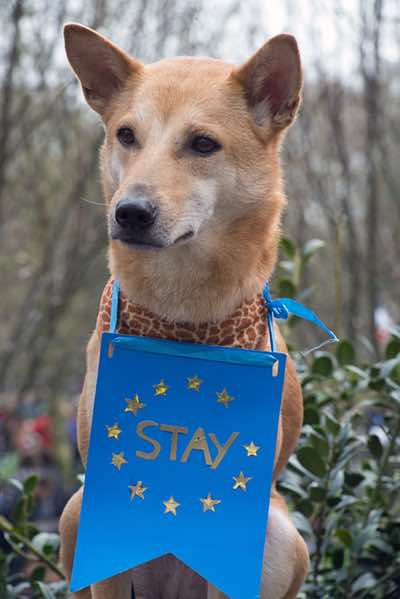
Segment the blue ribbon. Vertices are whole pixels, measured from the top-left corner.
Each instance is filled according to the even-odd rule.
[[[277,357],[268,352],[262,352],[255,350],[243,350],[239,348],[228,348],[221,346],[210,346],[203,344],[197,344],[179,341],[133,336],[119,335],[112,338],[111,342],[113,346],[140,352],[171,355],[186,358],[193,358],[211,361],[225,362],[235,364],[246,364],[263,367],[267,366],[271,367],[277,361]]]
[[[116,331],[118,320],[119,297],[120,291],[120,284],[118,280],[114,280],[112,288],[112,296],[111,309],[110,320],[109,333],[115,333]]]
[[[267,311],[268,325],[271,342],[271,348],[272,352],[276,352],[276,343],[273,325],[273,318],[287,320],[290,314],[309,321],[316,325],[320,328],[328,335],[329,339],[317,346],[302,354],[305,355],[330,343],[337,342],[338,338],[313,311],[299,302],[290,298],[280,298],[273,300],[271,296],[268,283],[264,286],[263,296],[266,303]]]
[[[304,355],[321,348],[328,344],[339,341],[337,337],[313,311],[297,301],[290,298],[280,298],[273,300],[270,293],[269,284],[266,282],[263,292],[263,296],[266,303],[267,311],[267,319],[272,352],[276,352],[276,342],[273,324],[273,318],[287,320],[290,314],[309,321],[321,328],[328,336],[327,340],[305,352],[300,352]],[[112,298],[109,333],[116,333],[118,318],[118,310],[120,287],[119,281],[115,280],[113,284],[112,293]],[[113,341],[122,344],[128,342],[115,340]]]

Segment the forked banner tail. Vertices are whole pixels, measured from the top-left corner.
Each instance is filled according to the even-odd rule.
[[[103,333],[89,453],[79,531],[70,590],[75,591],[167,553],[172,553],[195,571],[233,599],[252,599],[258,597],[263,557],[275,447],[286,360],[285,354],[199,345]]]

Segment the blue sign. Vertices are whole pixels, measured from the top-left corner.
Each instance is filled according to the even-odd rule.
[[[262,566],[277,431],[286,360],[285,354],[218,347],[103,333],[99,369],[81,516],[70,590],[76,591],[170,552],[232,599],[252,599],[258,597]]]

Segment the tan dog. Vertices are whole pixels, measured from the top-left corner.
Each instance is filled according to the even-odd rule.
[[[204,58],[176,58],[145,66],[130,57],[102,36],[83,26],[72,24],[65,27],[66,50],[70,62],[81,83],[87,102],[102,118],[107,133],[101,156],[101,167],[110,238],[109,260],[112,277],[119,280],[125,297],[168,321],[190,323],[193,328],[204,322],[221,322],[245,301],[256,296],[270,277],[276,261],[281,214],[285,201],[282,186],[279,151],[285,129],[294,120],[300,100],[302,77],[299,53],[295,39],[289,35],[280,35],[272,39],[239,69],[220,60]],[[133,578],[136,599],[180,599],[222,597],[220,593],[170,555],[77,593],[76,597],[131,599]],[[291,599],[296,597],[308,569],[308,553],[304,542],[290,521],[285,503],[273,487],[261,593],[262,599]],[[276,454],[274,482],[280,475],[296,445],[302,422],[302,398],[293,363],[288,361]],[[82,461],[86,463],[101,331],[98,325],[91,338],[87,353],[87,371],[78,414],[78,440]],[[66,506],[61,519],[62,557],[66,571],[70,575],[82,497],[79,490]],[[279,350],[286,351],[284,342],[277,332]]]

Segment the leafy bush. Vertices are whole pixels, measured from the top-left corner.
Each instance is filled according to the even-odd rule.
[[[358,365],[354,345],[345,340],[339,343],[334,354],[319,351],[309,362],[298,359],[297,367],[301,380],[304,399],[304,425],[296,453],[291,459],[284,480],[278,485],[293,509],[293,519],[309,545],[311,557],[310,573],[300,597],[310,599],[394,599],[400,596],[400,344],[400,331],[393,331],[393,336],[387,347],[384,359],[376,363]],[[278,281],[278,293],[296,296],[304,269],[312,254],[324,246],[315,239],[299,250],[290,240],[283,240],[282,249],[287,259],[281,263]],[[296,321],[292,319],[287,328],[288,334]],[[310,295],[310,290],[304,290],[304,296]]]
[[[282,492],[291,499],[296,525],[306,538],[311,551],[311,571],[301,597],[309,599],[363,599],[399,597],[400,589],[400,473],[399,469],[400,397],[400,337],[393,337],[383,361],[361,368],[355,366],[352,346],[346,341],[339,343],[335,356],[324,353],[318,353],[309,366],[300,366],[305,408],[304,426],[296,454],[291,458],[285,479],[280,485]]]
[[[59,545],[59,536],[54,533],[39,532],[37,528],[30,520],[30,516],[33,510],[35,501],[34,493],[38,480],[36,476],[30,476],[22,483],[12,477],[0,485],[5,489],[6,485],[10,488],[14,487],[19,494],[10,520],[0,514],[0,530],[7,545],[7,552],[0,547],[0,597],[6,599],[21,599],[25,597],[30,597],[48,599],[61,599],[67,596],[67,587],[63,573],[57,564]],[[59,580],[52,582],[47,582],[50,573]]]
[[[310,361],[298,358],[298,368],[304,395],[304,426],[296,454],[291,458],[286,474],[279,487],[291,504],[293,519],[309,545],[311,557],[311,570],[299,599],[394,599],[400,596],[400,472],[399,468],[400,444],[400,332],[395,332],[387,347],[384,359],[374,364],[358,364],[353,344],[341,340],[333,353],[319,352]],[[7,553],[0,551],[0,597],[9,599],[27,597],[58,599],[67,595],[63,574],[57,565],[58,535],[39,532],[29,520],[34,501],[33,493],[37,478],[29,477],[23,485],[12,479],[8,483],[18,487],[20,495],[10,522],[0,515],[0,529],[9,548]],[[324,244],[314,239],[299,250],[291,241],[283,240],[282,247],[285,257],[278,270],[277,294],[296,296],[306,264]],[[16,574],[12,564],[22,559],[34,565],[22,575]],[[285,325],[288,336],[297,320],[292,319]],[[59,578],[59,582],[46,582],[49,571]],[[301,297],[309,296],[312,290],[306,290]]]

